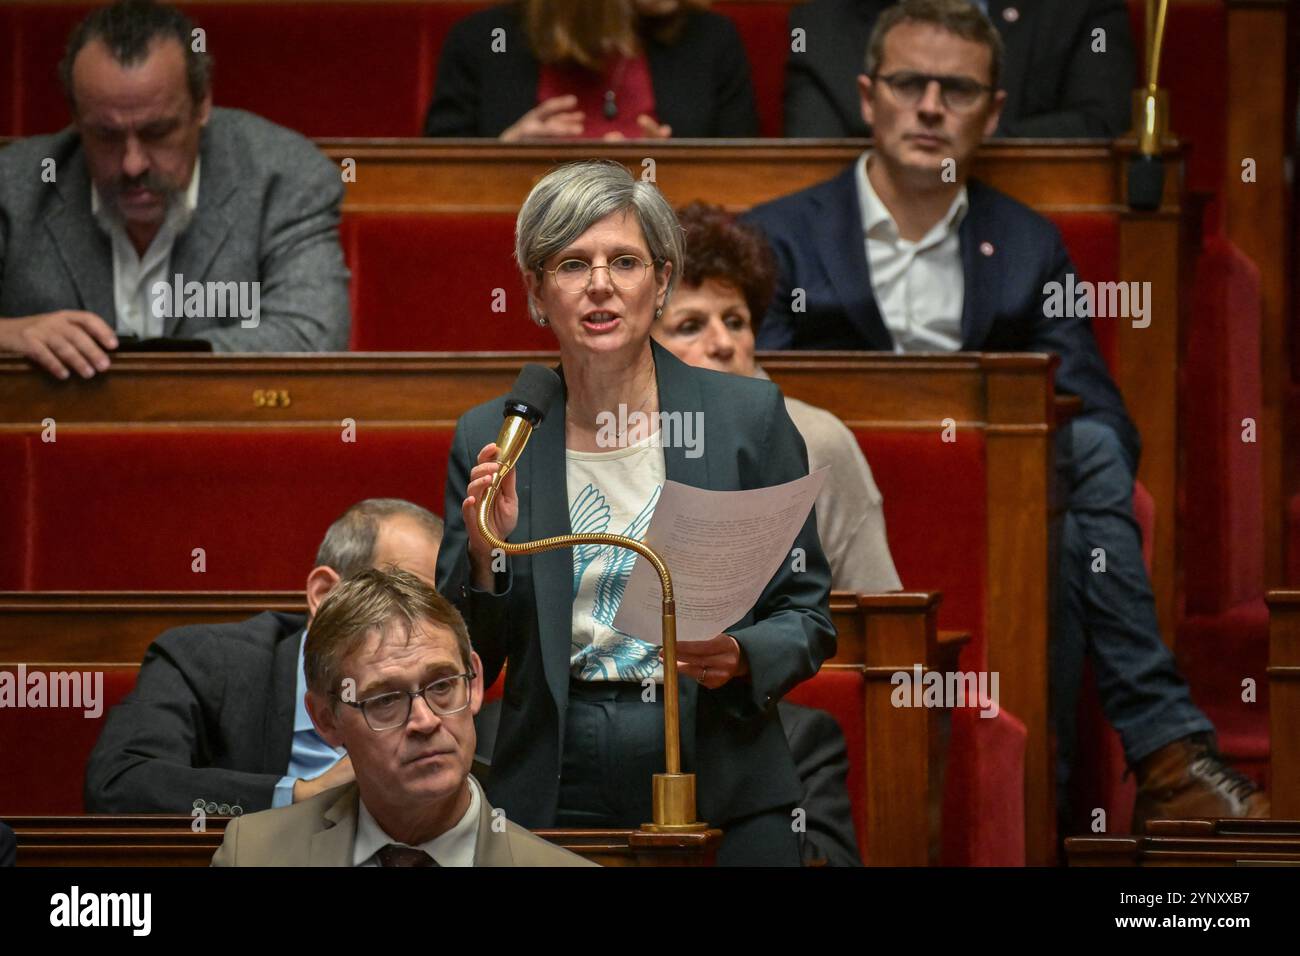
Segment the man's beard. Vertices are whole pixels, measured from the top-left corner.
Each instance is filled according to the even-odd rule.
[[[124,218],[133,218],[139,221],[143,210],[135,208],[128,211],[120,202],[123,194],[134,189],[145,188],[161,197],[161,205],[153,208],[145,217],[146,221],[162,221],[180,191],[173,183],[152,170],[136,177],[117,177],[109,187],[109,194],[106,198],[113,208]]]

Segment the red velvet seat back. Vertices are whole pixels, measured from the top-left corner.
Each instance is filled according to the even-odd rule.
[[[24,554],[28,537],[28,527],[25,520],[26,514],[29,462],[28,458],[29,436],[21,434],[0,433],[0,590],[20,590],[26,587]]]
[[[970,632],[972,639],[961,655],[963,669],[982,669],[986,658],[984,625],[988,584],[985,442],[979,429],[958,427],[955,442],[943,442],[939,429],[911,431],[858,430],[856,434],[883,497],[889,545],[901,580],[906,589],[943,591],[938,617],[940,628]]]
[[[0,94],[0,135],[12,135],[17,131],[18,127],[14,113],[15,104],[19,91],[13,81],[13,65],[6,71],[3,65],[4,59],[0,59],[0,82],[5,84],[4,92]],[[13,39],[18,30],[18,13],[12,6],[0,6],[0,58],[8,56],[12,55]]]
[[[353,330],[352,351],[459,351],[546,350],[555,348],[554,335],[528,319],[524,289],[513,261],[513,214],[437,213],[385,214],[347,214],[342,231],[345,255],[352,273]],[[1111,281],[1118,277],[1118,221],[1115,215],[1070,213],[1054,215],[1081,281]],[[1115,363],[1116,319],[1104,319],[1092,324],[1102,352],[1112,369]]]
[[[214,55],[214,102],[220,106],[246,109],[312,137],[407,137],[420,135],[432,88],[442,41],[451,24],[483,3],[308,3],[212,3],[180,5],[206,35],[207,51]],[[22,4],[15,8],[12,44],[22,55],[14,67],[16,125],[0,127],[27,135],[55,131],[69,122],[69,113],[56,77],[56,66],[73,25],[92,9],[91,5]]]
[[[1195,280],[1190,297],[1191,321],[1188,327],[1181,410],[1186,446],[1183,486],[1186,499],[1183,542],[1186,606],[1187,614],[1217,613],[1259,597],[1264,589],[1263,473],[1260,442],[1266,440],[1256,432],[1253,442],[1244,441],[1247,418],[1258,430],[1262,405],[1260,276],[1257,268],[1238,248],[1222,238],[1208,237],[1197,263]]]
[[[346,217],[343,232],[346,258],[352,271],[353,326],[351,347],[353,351],[484,351],[547,350],[556,348],[554,333],[535,324],[528,316],[525,289],[513,260],[514,214],[420,214],[359,214]]]
[[[355,442],[343,442],[341,428],[258,429],[190,429],[106,432],[59,429],[57,443],[45,444],[29,435],[30,480],[28,485],[23,587],[35,590],[226,590],[301,589],[327,526],[351,504],[369,497],[400,497],[441,512],[451,430],[370,427],[358,425]],[[204,548],[206,572],[192,571],[195,548]]]
[[[716,11],[729,17],[734,23],[746,49],[760,122],[760,136],[779,137],[783,135],[783,93],[786,62],[790,53],[791,41],[788,25],[789,10],[796,3],[762,2],[720,2],[713,5]]]
[[[99,715],[87,718],[86,707],[5,708],[0,724],[0,751],[5,763],[0,778],[0,816],[81,814],[84,810],[82,793],[86,761],[98,739],[108,713],[134,687],[139,665],[27,665],[28,683],[35,674],[56,671],[79,673],[94,669],[103,674]],[[17,664],[0,664],[0,671],[18,676]],[[47,693],[46,704],[53,699]]]
[[[31,3],[14,5],[11,9],[12,29],[0,32],[0,97],[10,100],[11,126],[0,130],[2,135],[25,136],[55,132],[70,123],[70,113],[58,76],[57,67],[73,27],[93,9],[93,4],[67,4]]]
[[[1076,270],[1076,281],[1100,282],[1115,281],[1119,278],[1119,224],[1117,215],[1101,213],[1058,213],[1051,213],[1048,218],[1057,226]],[[1113,375],[1117,366],[1118,332],[1117,323],[1126,320],[1121,318],[1093,319],[1092,329],[1102,356]]]
[[[200,5],[189,8],[188,14],[208,32],[208,50],[215,55],[214,100],[218,105],[246,109],[312,137],[379,136],[401,137],[419,135],[429,91],[433,84],[431,37],[425,23],[427,6],[421,4],[319,3],[273,3],[264,5]]]

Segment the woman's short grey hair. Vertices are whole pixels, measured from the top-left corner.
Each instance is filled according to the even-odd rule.
[[[665,300],[670,297],[683,267],[685,252],[683,234],[673,209],[654,183],[636,180],[625,166],[613,160],[593,160],[567,164],[550,172],[533,188],[519,212],[516,228],[515,257],[522,273],[532,273],[543,279],[542,268],[547,259],[564,249],[598,221],[611,214],[630,210],[634,212],[641,226],[657,275],[665,262],[673,263]],[[530,294],[528,304],[531,317],[539,324],[545,324],[539,305]]]

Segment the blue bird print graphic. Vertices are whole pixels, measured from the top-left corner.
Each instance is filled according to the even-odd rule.
[[[572,669],[576,677],[587,680],[617,680],[638,682],[655,674],[659,665],[657,647],[616,629],[613,624],[637,556],[634,552],[609,546],[592,545],[574,548],[574,593],[576,597],[584,576],[590,573],[596,574],[592,614],[596,627],[596,637],[591,645],[573,648]],[[606,532],[610,530],[610,510],[605,495],[589,483],[576,497],[571,508],[571,526],[574,532]],[[656,485],[648,501],[620,533],[636,540],[643,540],[662,490],[662,485]]]

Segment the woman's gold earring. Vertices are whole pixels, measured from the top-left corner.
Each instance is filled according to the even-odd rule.
[[[655,316],[656,320],[661,318],[662,314],[662,307],[658,307],[655,311]]]

